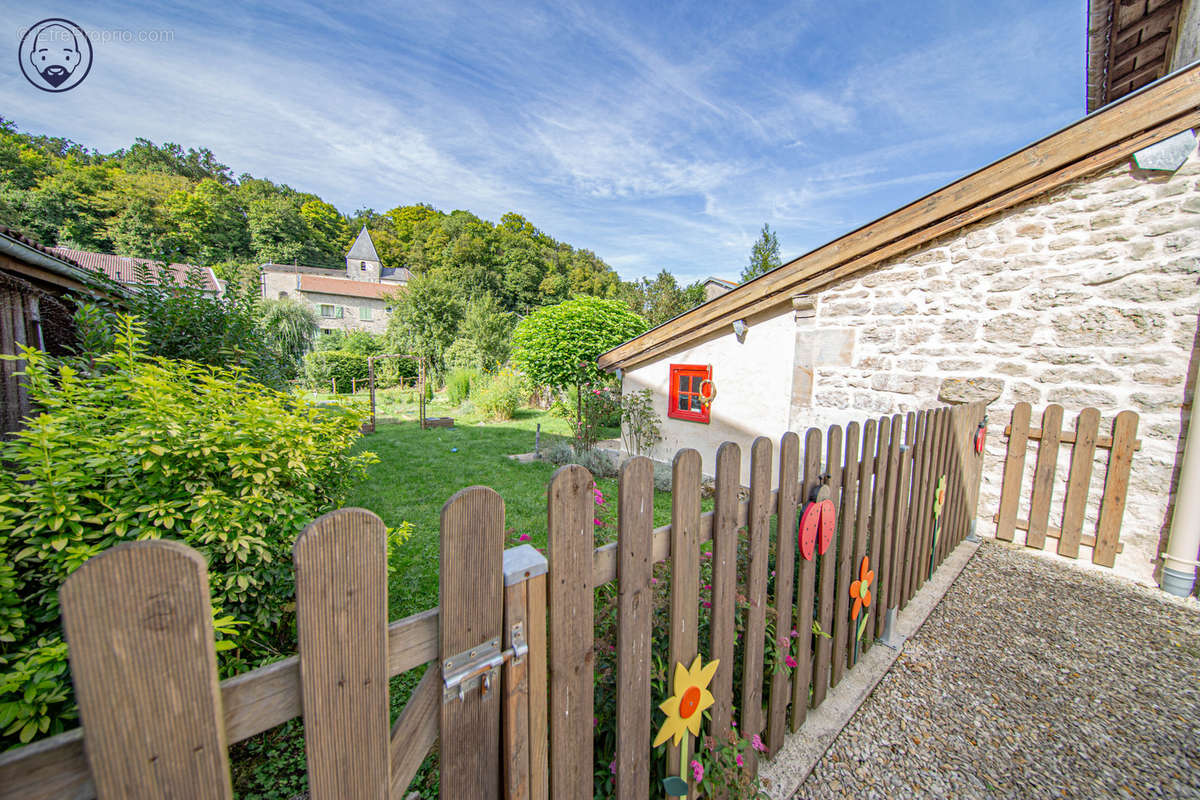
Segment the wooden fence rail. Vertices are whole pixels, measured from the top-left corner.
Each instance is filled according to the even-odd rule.
[[[527,545],[503,552],[504,500],[485,486],[459,491],[442,509],[440,607],[387,625],[384,526],[370,511],[345,508],[314,521],[295,543],[299,655],[217,684],[204,561],[184,545],[152,540],[119,546],[87,562],[63,587],[63,610],[84,727],[0,756],[0,800],[103,797],[192,795],[202,775],[202,796],[229,797],[227,746],[303,714],[312,797],[400,797],[437,740],[443,797],[580,798],[593,796],[596,587],[617,582],[616,752],[611,754],[617,797],[648,799],[656,754],[650,745],[658,697],[651,697],[656,563],[669,562],[669,629],[658,632],[671,665],[719,658],[709,732],[764,736],[769,758],[885,631],[888,609],[900,610],[966,534],[977,504],[981,459],[970,446],[985,409],[978,403],[832,427],[753,443],[748,487],[741,484],[739,446],[727,443],[717,453],[713,512],[701,513],[700,454],[686,449],[674,458],[671,524],[653,529],[653,464],[634,457],[619,472],[618,541],[595,548],[592,475],[577,465],[556,471],[547,490],[548,560]],[[429,665],[396,722],[388,729],[387,678]],[[826,509],[830,538],[805,541],[800,519],[814,508]],[[869,571],[872,602],[854,613],[851,586]],[[771,486],[773,462],[781,483]]]
[[[1134,411],[1122,411],[1113,419],[1111,436],[1099,436],[1100,412],[1094,408],[1085,408],[1077,416],[1073,431],[1063,431],[1063,407],[1052,403],[1043,411],[1040,428],[1030,428],[1031,406],[1023,401],[1014,406],[1010,424],[1004,429],[1008,440],[998,509],[993,517],[998,540],[1014,541],[1014,530],[1024,530],[1026,546],[1043,549],[1047,538],[1057,539],[1057,554],[1072,558],[1078,558],[1081,546],[1091,547],[1093,563],[1112,567],[1117,553],[1123,550],[1119,537],[1134,452],[1142,447],[1136,436],[1139,418]],[[1108,450],[1101,498],[1094,533],[1086,535],[1083,531],[1097,450]],[[1061,526],[1050,525],[1060,448],[1064,445],[1071,445],[1069,468],[1063,489]],[[1029,497],[1027,518],[1018,518],[1028,448],[1031,442],[1037,442],[1037,451]]]

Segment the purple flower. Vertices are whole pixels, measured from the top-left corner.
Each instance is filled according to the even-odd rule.
[[[693,760],[691,763],[692,770],[695,783],[698,784],[703,780],[704,772],[703,766],[698,760]]]
[[[793,638],[797,638],[799,635],[797,630],[793,629],[789,635]]]
[[[615,775],[616,773],[615,759],[611,762],[610,763],[609,767],[610,773],[611,773]]]
[[[703,601],[701,605],[705,608],[710,608],[712,607],[712,603],[708,601]]]
[[[593,522],[595,526],[600,526],[602,523],[600,519],[598,518],[594,518]]]
[[[797,661],[790,655],[785,656],[785,664],[789,667],[794,668],[798,666]]]
[[[767,748],[763,743],[759,735],[755,734],[752,738],[751,745],[756,751],[761,752],[766,752]]]

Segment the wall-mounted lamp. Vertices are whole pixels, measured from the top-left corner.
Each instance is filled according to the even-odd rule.
[[[619,368],[615,371],[615,375],[618,381],[623,381],[623,369]]]
[[[744,320],[739,319],[733,322],[732,326],[734,334],[739,343],[743,343],[748,329]]]

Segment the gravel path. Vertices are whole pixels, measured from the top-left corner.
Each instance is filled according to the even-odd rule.
[[[793,797],[800,799],[851,798],[1175,798],[1200,797],[1200,603],[1171,601],[1156,591],[1038,557],[1006,545],[986,541],[888,673]]]

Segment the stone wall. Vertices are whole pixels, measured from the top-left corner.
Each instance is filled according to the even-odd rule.
[[[1200,159],[1195,152],[1176,174],[1139,171],[1127,161],[962,230],[818,293],[815,316],[796,319],[797,338],[853,340],[850,365],[815,358],[805,368],[812,380],[796,381],[791,426],[793,430],[983,397],[994,398],[980,509],[980,531],[988,534],[997,504],[1005,442],[1001,434],[1015,402],[1029,401],[1036,420],[1047,403],[1063,404],[1068,428],[1081,408],[1095,405],[1102,413],[1102,435],[1120,409],[1133,409],[1141,415],[1142,450],[1136,452],[1117,571],[1150,583],[1168,514],[1183,425],[1194,379],[1200,268]],[[1085,534],[1093,531],[1104,466],[1098,458]],[[1051,525],[1061,516],[1062,489],[1055,494]],[[1063,447],[1058,464],[1065,479],[1070,449]],[[1027,491],[1019,515],[1027,518]],[[1034,450],[1030,448],[1027,469],[1032,471]]]

